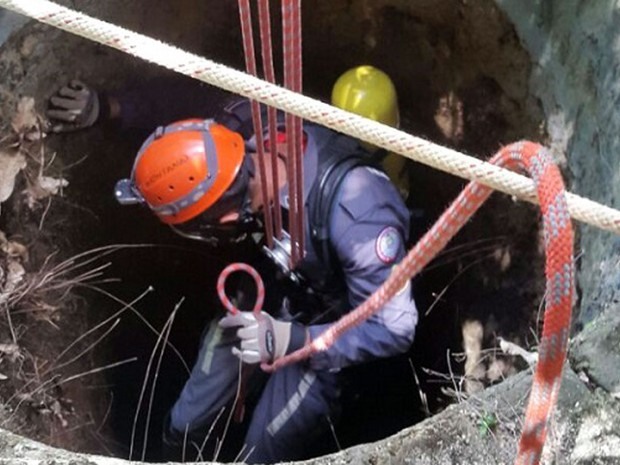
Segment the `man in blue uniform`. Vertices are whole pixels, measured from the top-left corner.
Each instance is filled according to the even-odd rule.
[[[394,265],[404,257],[409,228],[409,214],[400,195],[384,173],[364,163],[355,163],[339,178],[326,223],[328,258],[317,247],[312,214],[306,215],[305,229],[307,252],[296,272],[306,282],[311,294],[326,297],[309,301],[285,299],[279,308],[265,308],[262,319],[247,311],[214,320],[205,333],[191,374],[172,409],[165,430],[165,439],[175,444],[204,433],[235,400],[241,361],[255,370],[249,388],[261,375],[258,362],[271,362],[313,340],[335,320],[367,299],[390,274]],[[149,207],[161,221],[189,237],[226,236],[221,233],[252,232],[272,199],[263,202],[255,142],[236,104],[215,119],[174,121],[181,116],[173,110],[179,99],[167,105],[175,91],[169,87],[159,101],[152,90],[131,91],[113,96],[98,94],[80,82],[71,82],[51,98],[48,114],[54,131],[76,130],[107,118],[117,119],[125,126],[138,126],[157,117],[162,124],[145,142],[137,155],[130,178],[118,182],[115,194],[122,204],[139,203]],[[251,417],[245,440],[244,454],[250,463],[268,463],[305,458],[308,445],[320,434],[337,411],[342,369],[350,366],[407,352],[412,343],[418,315],[408,285],[375,315],[339,338],[329,350],[316,354],[307,361],[284,367],[268,377]],[[304,124],[304,203],[310,211],[317,199],[317,182],[332,159],[364,152],[359,142],[318,125]],[[202,99],[186,99],[191,106],[207,101],[198,111],[187,110],[186,116],[204,115],[224,101],[223,95],[212,89],[202,89]],[[266,163],[278,163],[282,178],[277,181],[284,213],[288,208],[288,174],[281,156],[267,156]],[[268,334],[273,344],[264,344],[264,334]],[[330,281],[326,283],[323,275],[329,270]]]

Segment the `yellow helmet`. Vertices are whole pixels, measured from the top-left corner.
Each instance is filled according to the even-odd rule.
[[[379,69],[369,65],[364,65],[350,69],[340,76],[332,88],[331,104],[342,109],[394,127],[399,127],[399,115],[396,88],[388,75]]]

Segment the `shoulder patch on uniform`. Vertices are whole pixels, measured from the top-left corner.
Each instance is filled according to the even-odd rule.
[[[388,264],[394,261],[398,252],[400,244],[400,236],[397,230],[392,226],[387,226],[379,234],[376,240],[375,247],[376,253],[379,259],[384,263]]]

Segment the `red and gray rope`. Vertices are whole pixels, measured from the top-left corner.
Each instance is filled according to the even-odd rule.
[[[259,18],[259,25],[261,44],[261,52],[263,67],[264,77],[266,81],[273,84],[276,82],[273,58],[273,51],[271,35],[270,6],[269,0],[259,0],[258,4]],[[279,194],[279,169],[278,164],[274,158],[272,165],[272,169],[271,173],[273,190],[272,194],[274,223],[274,234],[277,239],[282,239],[282,218]],[[277,150],[276,144],[277,136],[277,115],[275,107],[267,107],[269,139],[271,141],[270,150],[271,154],[275,157]]]
[[[293,114],[287,112],[286,117],[287,147],[287,166],[288,172],[293,174],[288,176],[289,188],[289,231],[291,238],[291,267],[295,267],[298,262],[304,257],[304,238],[303,179],[302,150],[301,119]],[[284,84],[286,88],[294,92],[300,93],[302,81],[301,74],[301,18],[300,14],[301,4],[300,0],[282,0],[281,8],[282,16],[283,49],[284,69]]]
[[[243,271],[247,272],[253,278],[256,285],[256,291],[257,297],[254,305],[251,311],[259,314],[263,307],[265,296],[265,289],[263,281],[259,274],[254,268],[247,264],[243,263],[232,263],[225,268],[219,275],[216,287],[220,300],[224,306],[230,313],[235,314],[240,311],[227,296],[225,286],[227,278],[234,272]]]
[[[294,152],[296,159],[296,165],[298,169],[295,173],[297,177],[297,184],[296,182],[297,193],[296,200],[297,220],[298,224],[297,228],[300,232],[298,248],[298,255],[300,260],[304,258],[305,252],[305,233],[304,235],[305,214],[303,196],[304,185],[303,166],[303,141],[302,118],[296,116],[294,119]],[[293,4],[292,6],[293,20],[293,35],[292,39],[293,57],[293,69],[294,73],[293,80],[293,91],[297,93],[301,94],[303,89],[303,80],[302,75],[303,68],[301,6],[301,0],[291,0]]]
[[[260,104],[255,100],[251,100],[251,107],[252,119],[256,140],[257,152],[261,186],[261,191],[264,208],[265,237],[268,248],[273,248],[274,224],[271,208],[266,207],[270,204],[268,196],[266,161],[265,159],[266,155],[263,137],[263,128],[260,108]],[[249,0],[238,0],[241,29],[246,69],[250,75],[257,76],[257,71],[250,4]]]
[[[286,118],[287,148],[287,161],[289,188],[289,230],[291,238],[291,268],[304,257],[304,230],[302,146],[302,125],[300,117],[287,113]],[[301,92],[302,80],[301,65],[301,0],[282,0],[282,11],[284,78],[285,87],[295,92]],[[272,163],[271,177],[273,189],[274,207],[272,211],[271,202],[267,197],[267,186],[263,132],[259,103],[252,99],[252,118],[256,137],[265,219],[266,243],[269,248],[273,248],[273,236],[281,237],[281,220],[279,202],[277,163]],[[244,52],[247,72],[256,77],[257,72],[252,24],[252,13],[249,0],[238,0]],[[268,1],[261,1],[258,6],[263,66],[268,83],[274,81],[273,64],[270,33],[269,6]],[[275,149],[276,139],[275,110],[270,107],[268,118],[270,119],[269,130],[272,157],[276,154]]]

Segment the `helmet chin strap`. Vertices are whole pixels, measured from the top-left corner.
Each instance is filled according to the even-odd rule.
[[[247,217],[244,222],[239,222],[223,224],[218,226],[214,225],[204,225],[201,227],[189,230],[182,229],[177,225],[170,225],[171,229],[177,234],[185,238],[202,241],[214,246],[239,243],[256,234],[262,232],[262,224],[258,216],[254,215]]]

